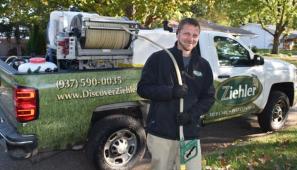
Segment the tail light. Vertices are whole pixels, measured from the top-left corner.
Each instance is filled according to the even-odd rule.
[[[37,119],[38,115],[38,90],[33,88],[30,88],[23,87],[19,88],[16,88],[14,91],[14,98],[16,113],[16,119],[20,122],[26,122],[31,121]]]

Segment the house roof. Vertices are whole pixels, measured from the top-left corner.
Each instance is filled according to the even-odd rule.
[[[240,28],[224,26],[216,24],[212,22],[208,21],[204,19],[198,19],[201,29],[202,30],[206,30],[217,31],[229,33],[236,35],[249,36],[254,36],[257,35],[251,32]]]
[[[241,28],[247,30],[247,29],[251,29],[250,27],[258,28],[259,29],[263,30],[262,26],[260,25],[262,24],[254,23],[248,23],[240,27]],[[272,35],[275,31],[275,25],[268,25],[264,28],[266,28],[266,31],[269,31]]]
[[[285,39],[288,40],[292,40],[297,39],[297,31],[294,31],[288,35]]]

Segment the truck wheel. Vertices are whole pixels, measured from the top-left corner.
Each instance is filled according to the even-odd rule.
[[[272,91],[270,95],[267,103],[262,113],[258,115],[258,121],[261,128],[265,131],[275,131],[281,129],[284,125],[288,117],[289,104],[289,100],[287,96],[287,95],[282,92],[278,91]]]
[[[98,169],[111,170],[131,169],[135,164],[138,161],[143,157],[146,147],[145,132],[143,128],[139,122],[133,118],[129,116],[119,115],[113,115],[96,122],[91,131],[90,135],[89,140],[86,147],[86,151],[88,158],[94,162]]]

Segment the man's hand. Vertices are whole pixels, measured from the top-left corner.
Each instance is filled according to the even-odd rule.
[[[188,86],[185,84],[181,85],[177,85],[173,87],[173,93],[172,91],[173,95],[173,98],[182,98],[186,96],[188,92]]]
[[[192,123],[192,119],[190,113],[186,112],[182,112],[184,113],[179,113],[177,116],[177,124],[180,125],[184,126],[185,125]]]

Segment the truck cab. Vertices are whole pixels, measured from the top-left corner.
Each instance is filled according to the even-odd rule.
[[[208,42],[208,44],[201,43],[200,49],[202,57],[206,58],[211,64],[214,74],[216,90],[216,103],[210,111],[205,117],[205,121],[212,119],[210,122],[224,119],[224,117],[233,117],[248,113],[254,113],[258,114],[258,120],[261,127],[264,131],[270,131],[277,130],[284,126],[289,108],[295,104],[294,94],[296,90],[296,68],[294,65],[278,60],[274,60],[262,57],[253,53],[249,48],[236,38],[228,34],[216,32],[210,32],[206,34],[201,33],[201,38],[202,42]],[[207,39],[209,41],[202,41]]]

